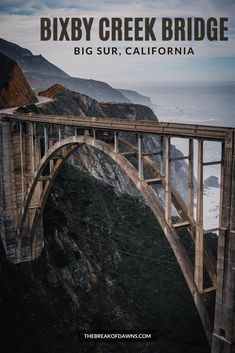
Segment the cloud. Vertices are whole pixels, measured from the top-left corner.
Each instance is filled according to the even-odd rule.
[[[132,11],[137,8],[154,9],[163,12],[168,15],[170,11],[185,13],[199,12],[204,14],[209,10],[214,11],[235,8],[234,0],[198,0],[194,2],[190,0],[168,0],[167,3],[163,0],[158,1],[154,0],[140,0],[134,1],[118,0],[91,1],[83,0],[66,0],[68,1],[60,0],[55,1],[49,0],[36,1],[30,0],[3,0],[0,5],[1,12],[12,14],[36,13],[37,11],[45,9],[76,9],[82,11],[103,11],[119,9],[119,12],[125,13],[127,8],[130,7]]]

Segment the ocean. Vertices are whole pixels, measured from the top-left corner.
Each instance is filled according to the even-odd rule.
[[[144,94],[150,96],[152,101],[155,106],[157,116],[160,121],[167,121],[171,122],[208,125],[213,125],[227,127],[235,127],[235,83],[227,84],[207,84],[205,83],[200,85],[186,84],[165,83],[152,86],[144,87],[139,88],[139,92]],[[219,213],[220,193],[218,187],[208,187],[204,189],[204,229],[209,229],[218,227],[219,223]],[[204,161],[211,161],[220,160],[221,152],[221,144],[216,142],[204,142]],[[216,176],[220,183],[220,165],[208,166],[204,168],[204,181],[210,176]],[[187,156],[188,142],[186,139],[177,139],[173,138],[172,143]],[[197,156],[197,144],[195,141],[195,160]],[[195,161],[195,172],[197,166]],[[196,204],[196,195],[195,197],[195,206]]]

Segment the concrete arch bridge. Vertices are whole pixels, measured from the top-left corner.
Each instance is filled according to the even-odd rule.
[[[94,147],[112,158],[133,182],[142,195],[154,214],[164,232],[175,255],[193,298],[213,353],[235,353],[235,212],[235,129],[148,121],[134,121],[118,119],[22,114],[1,114],[0,131],[0,155],[1,231],[1,237],[8,259],[15,263],[35,260],[43,251],[43,234],[42,217],[45,204],[54,180],[64,161],[70,157],[74,151],[84,144]],[[204,229],[203,214],[203,171],[205,166],[221,165],[219,223],[217,229]],[[171,166],[176,160],[186,160],[188,168],[188,199],[186,203],[172,183]],[[172,157],[171,152],[171,138],[185,138],[188,143],[188,152],[186,156]],[[216,141],[221,144],[221,156],[215,161],[206,161],[204,146],[205,141]],[[149,135],[159,136],[159,150],[143,153],[143,138]],[[194,260],[189,256],[178,231],[183,228],[187,230],[194,243]],[[219,232],[217,257],[213,256],[212,252],[205,240],[205,235],[213,231]],[[205,294],[216,290],[215,314],[213,321],[208,313]],[[138,138],[135,146],[124,139],[123,132]],[[166,196],[163,204],[156,191],[155,185],[160,185]],[[196,201],[196,212],[194,212],[194,174],[197,174]],[[162,161],[161,168],[152,160],[152,155],[159,155]],[[180,220],[175,223],[172,215],[173,206],[177,211]],[[135,157],[136,163],[132,164],[129,157]],[[108,135],[108,140],[103,138]]]

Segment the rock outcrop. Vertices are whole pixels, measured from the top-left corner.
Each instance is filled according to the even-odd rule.
[[[212,175],[210,176],[206,179],[205,179],[204,183],[204,187],[206,188],[215,187],[213,188],[218,188],[220,187],[219,178],[215,176]]]
[[[0,248],[0,334],[1,352],[8,353],[78,353],[167,353],[208,353],[208,347],[201,323],[188,289],[175,258],[151,211],[140,201],[126,195],[117,196],[112,188],[79,171],[67,164],[61,171],[56,180],[44,214],[45,249],[41,257],[33,262],[14,265],[7,262]],[[131,330],[135,331],[153,329],[157,331],[157,342],[80,342],[78,336],[79,330],[99,330]]]
[[[20,68],[16,62],[11,59],[0,52],[0,109],[2,109],[20,106],[37,102],[37,98],[27,82]]]
[[[72,115],[83,116],[110,117],[110,119],[115,118],[119,118],[132,120],[158,120],[153,112],[149,107],[138,104],[126,103],[103,103],[93,99],[88,96],[79,93],[68,89],[59,84],[55,84],[48,89],[39,93],[41,96],[53,99],[53,101],[46,104],[41,108],[42,112],[46,114]]]
[[[155,106],[153,104],[150,98],[150,97],[145,96],[140,94],[137,92],[133,90],[123,89],[118,89],[118,91],[128,98],[130,101],[136,104],[141,104],[149,107],[154,110],[155,110]]]

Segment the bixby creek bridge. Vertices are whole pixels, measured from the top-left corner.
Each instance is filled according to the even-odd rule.
[[[42,215],[49,193],[58,172],[65,161],[82,145],[89,145],[101,151],[112,159],[133,182],[154,214],[171,246],[191,293],[213,353],[228,353],[235,352],[235,180],[235,130],[230,128],[149,121],[85,117],[21,114],[1,114],[0,133],[0,148],[1,236],[7,258],[14,263],[34,260],[41,254],[44,245]],[[203,224],[203,171],[205,166],[221,165],[219,221],[218,228],[205,230]],[[188,191],[188,199],[184,202],[184,198],[172,183],[172,163],[181,160],[187,161]],[[221,156],[213,161],[206,161],[204,146],[205,141],[216,141],[221,144]],[[176,137],[188,140],[188,155],[171,156],[171,139]],[[143,152],[143,139],[151,134],[159,137],[159,150],[147,153]],[[206,235],[214,231],[219,231],[217,256],[214,255],[205,239]],[[194,245],[194,258],[188,253],[180,233],[184,228]],[[206,296],[210,291],[216,291],[214,316],[208,312]],[[165,201],[163,202],[156,191],[156,184],[164,191]],[[135,137],[136,145],[124,139],[126,133]],[[152,159],[157,154],[161,160],[161,167]],[[172,214],[173,206],[178,213],[177,224]],[[194,212],[195,192],[196,190],[196,212]],[[197,184],[194,183],[194,174],[197,175]]]

